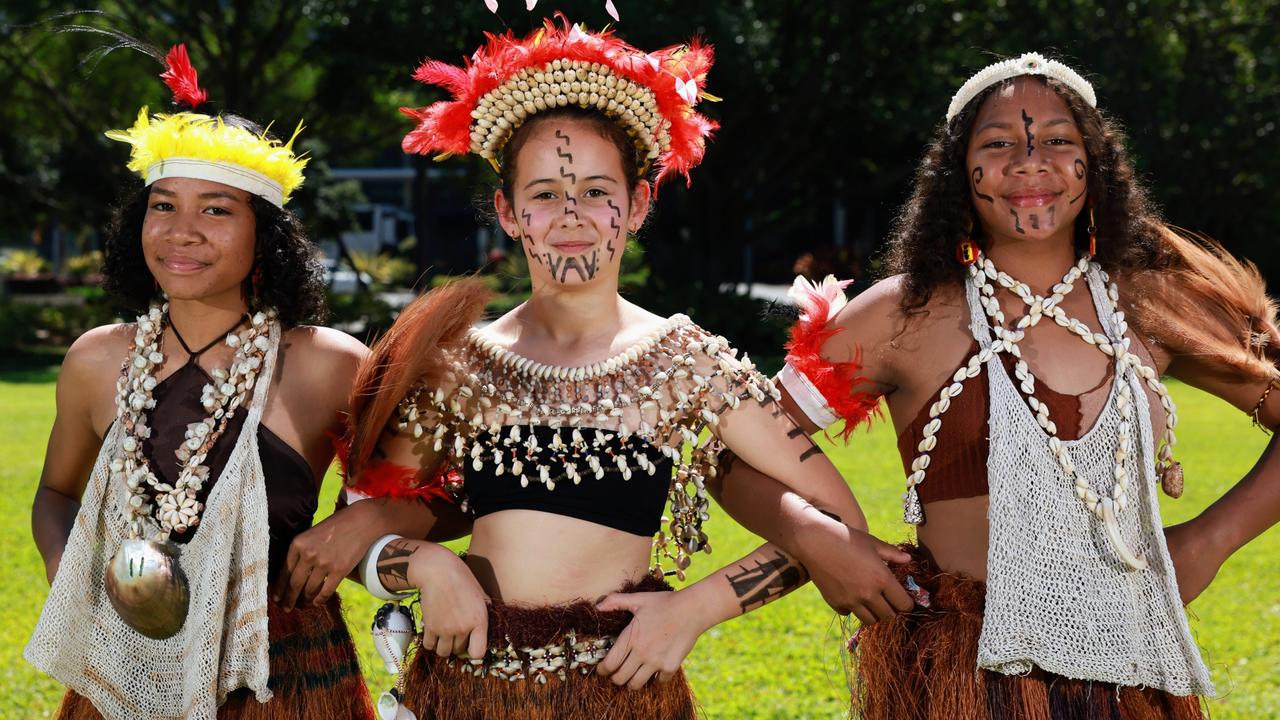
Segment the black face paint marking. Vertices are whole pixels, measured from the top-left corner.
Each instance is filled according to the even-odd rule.
[[[561,165],[560,170],[560,174],[561,178],[567,179],[570,184],[576,184],[576,174],[571,172],[567,172],[565,167]]]
[[[560,282],[563,283],[567,280],[567,274],[570,269],[574,270],[582,281],[586,281],[594,278],[598,269],[598,251],[593,251],[589,261],[586,254],[578,257],[570,257],[564,260],[563,268],[560,273]]]
[[[973,169],[972,177],[973,191],[978,198],[985,200],[990,203],[994,204],[994,200],[993,197],[978,190],[978,185],[984,177],[984,169],[980,166]]]
[[[527,209],[520,214],[526,223],[522,226],[518,224],[518,229],[520,233],[520,242],[526,244],[531,251],[534,242],[532,236],[528,233],[527,228],[532,225],[533,221],[531,214]],[[531,259],[539,264],[543,264],[543,258],[538,252],[530,252],[529,255]]]
[[[1052,228],[1056,227],[1056,207],[1050,206],[1047,210],[1047,227]]]
[[[1021,234],[1025,234],[1025,231],[1021,225],[1020,218],[1016,210],[1010,210],[1010,211],[1015,223],[1015,231]]]
[[[1073,165],[1074,173],[1077,179],[1084,179],[1088,168],[1082,159],[1076,158]],[[1087,190],[1087,187],[1074,198],[1069,201],[1069,204],[1073,204],[1081,199]]]
[[[565,260],[565,258],[561,256],[554,256],[550,253],[546,254],[547,261],[552,277],[556,277],[560,273],[560,269]],[[563,276],[561,273],[561,280],[563,283]]]
[[[621,208],[615,204],[612,198],[608,198],[606,202],[608,206],[613,212],[615,217],[610,219],[610,227],[615,231],[613,238],[606,243],[606,248],[609,252],[609,260],[612,261],[616,254],[616,249],[613,242],[621,238],[622,226],[619,222],[622,214]]]
[[[1032,213],[1029,217],[1030,224],[1032,228],[1037,230],[1040,229],[1040,225],[1039,218],[1038,214]]]
[[[1033,144],[1035,136],[1031,131],[1031,124],[1035,121],[1026,112],[1024,108],[1022,111],[1022,117],[1027,138],[1027,155],[1029,158],[1033,151]]]

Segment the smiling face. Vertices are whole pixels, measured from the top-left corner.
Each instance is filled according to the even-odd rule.
[[[1020,77],[993,93],[983,104],[975,117],[966,159],[972,201],[984,236],[990,242],[1060,239],[1071,242],[1074,221],[1087,203],[1088,159],[1079,127],[1065,101],[1042,81],[1032,77]]]
[[[555,117],[534,124],[517,154],[516,171],[508,193],[500,190],[495,193],[495,203],[503,229],[523,247],[535,287],[547,283],[559,286],[577,286],[600,282],[616,283],[628,234],[639,229],[647,212],[650,192],[647,182],[639,181],[630,192],[619,148],[602,134],[592,123],[577,119]]]
[[[150,185],[148,204],[142,227],[143,254],[148,268],[162,289],[172,298],[212,302],[240,299],[242,286],[253,266],[256,247],[256,219],[246,192],[217,182],[187,178],[167,178]]]

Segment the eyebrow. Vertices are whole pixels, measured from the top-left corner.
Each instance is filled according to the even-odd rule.
[[[198,197],[203,199],[216,198],[224,198],[236,201],[241,201],[243,199],[231,193],[223,191],[209,191],[211,192],[201,193]],[[169,197],[177,197],[176,193],[157,186],[152,186],[150,192]]]
[[[1012,124],[994,121],[983,124],[974,132],[979,133],[989,129],[999,129],[1008,130],[1014,127]],[[1041,127],[1046,127],[1064,124],[1076,125],[1073,119],[1065,117],[1059,117],[1041,123]]]

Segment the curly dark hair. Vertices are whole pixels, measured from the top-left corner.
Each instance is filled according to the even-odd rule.
[[[906,285],[901,307],[909,313],[921,310],[935,289],[946,283],[962,284],[966,269],[954,258],[957,243],[970,236],[978,215],[972,204],[966,158],[971,131],[980,107],[987,98],[1012,83],[1013,79],[991,86],[975,97],[949,122],[941,123],[916,173],[911,196],[896,219],[886,255],[886,275],[904,274]],[[1088,201],[1094,211],[1099,239],[1097,261],[1110,273],[1157,267],[1166,261],[1161,230],[1164,225],[1135,174],[1124,145],[1124,135],[1117,123],[1084,101],[1076,92],[1056,80],[1032,75],[1054,91],[1066,102],[1081,132],[1088,161],[1087,177]],[[1075,243],[1080,251],[1088,247],[1088,211],[1079,213],[1075,222]]]
[[[261,280],[255,296],[250,275],[243,281],[243,294],[252,309],[275,307],[282,323],[286,328],[308,323],[323,323],[329,318],[323,268],[318,259],[318,250],[308,238],[301,223],[292,211],[278,207],[260,197],[251,194],[248,201],[256,220],[256,251],[254,272],[261,268]],[[104,238],[103,288],[126,310],[143,313],[158,294],[156,281],[146,264],[141,242],[143,220],[149,205],[149,188],[143,187],[129,193],[113,214]],[[262,134],[261,127],[238,116],[222,114],[223,121]]]

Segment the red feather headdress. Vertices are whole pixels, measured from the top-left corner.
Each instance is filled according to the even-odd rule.
[[[646,54],[608,32],[589,33],[560,16],[560,26],[548,18],[543,28],[521,40],[509,32],[498,36],[487,34],[488,40],[461,68],[434,60],[425,61],[414,73],[415,80],[447,89],[454,98],[419,109],[400,108],[419,125],[403,139],[403,150],[417,154],[479,154],[497,168],[501,150],[516,128],[532,115],[552,107],[574,106],[597,109],[620,123],[636,143],[638,164],[643,174],[656,164],[658,184],[676,172],[689,180],[689,171],[703,160],[706,140],[719,124],[692,110],[700,99],[717,100],[704,92],[706,75],[714,61],[712,47],[696,41]]]

